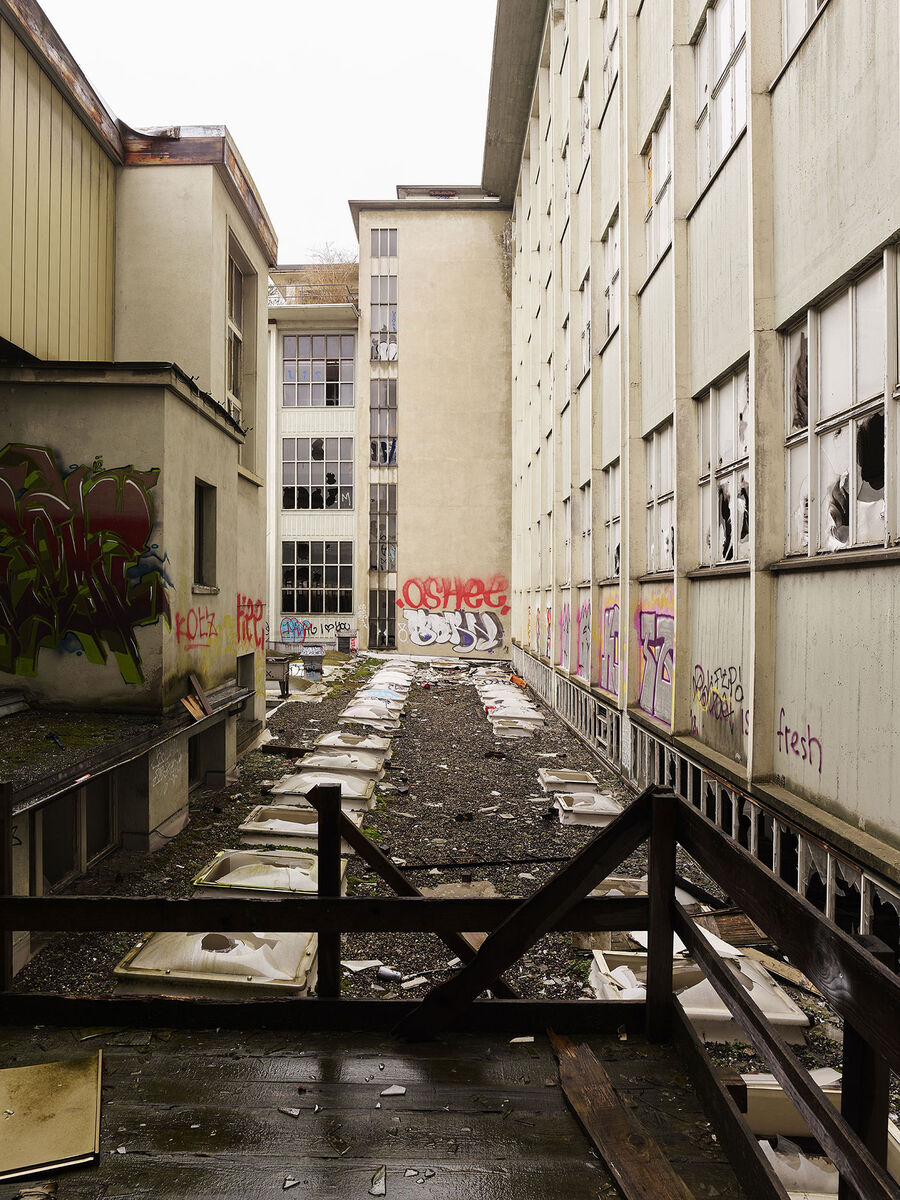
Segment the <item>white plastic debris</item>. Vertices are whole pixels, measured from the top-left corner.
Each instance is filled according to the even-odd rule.
[[[410,989],[412,988],[428,982],[426,977],[422,976],[418,976],[401,983],[401,989]]]
[[[392,1085],[380,1092],[380,1096],[397,1096],[406,1094],[406,1087],[399,1085]]]
[[[341,960],[341,965],[346,968],[355,973],[378,967],[383,965],[381,960]]]
[[[810,1192],[827,1195],[838,1194],[839,1176],[836,1168],[825,1158],[813,1159],[803,1154],[799,1147],[787,1138],[779,1137],[775,1148],[766,1139],[760,1140],[760,1148],[772,1166],[779,1179],[789,1192]]]
[[[376,1171],[372,1177],[372,1185],[369,1190],[369,1195],[374,1196],[386,1196],[386,1166],[381,1166]]]
[[[532,1043],[535,1041],[534,1036],[522,1036],[511,1038],[509,1044]]]

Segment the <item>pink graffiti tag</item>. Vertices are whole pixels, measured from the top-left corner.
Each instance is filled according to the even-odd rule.
[[[675,647],[674,616],[670,613],[641,610],[639,614],[639,630],[642,659],[639,707],[657,720],[667,723],[671,722]]]
[[[600,660],[600,688],[614,696],[618,696],[619,682],[619,604],[612,604],[604,608],[602,642]]]

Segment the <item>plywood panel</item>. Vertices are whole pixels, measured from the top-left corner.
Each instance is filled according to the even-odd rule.
[[[42,359],[71,358],[100,359],[112,357],[112,257],[116,167],[9,25],[0,19],[0,336]]]

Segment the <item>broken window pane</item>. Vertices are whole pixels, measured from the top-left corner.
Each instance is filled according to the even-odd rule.
[[[734,436],[735,414],[735,381],[731,379],[716,391],[717,413],[717,466],[721,467],[735,461]]]
[[[822,309],[819,318],[819,418],[823,419],[849,408],[852,402],[850,370],[850,294],[847,292]]]
[[[737,558],[744,560],[749,559],[750,525],[750,489],[748,472],[744,471],[739,474],[738,479],[734,520],[737,533]]]
[[[850,442],[848,425],[819,436],[819,472],[821,500],[821,514],[820,549],[833,550],[845,548],[850,542],[850,504],[849,491],[850,469]]]
[[[855,402],[860,403],[882,393],[885,385],[885,343],[884,280],[883,271],[879,268],[860,281],[855,287],[856,305],[855,321],[856,327],[856,389]]]
[[[711,565],[710,511],[710,483],[703,483],[699,489],[700,523],[700,556],[699,560],[701,565]]]
[[[737,438],[736,459],[746,458],[749,453],[750,417],[749,373],[746,368],[735,375],[735,400],[737,412]]]
[[[729,476],[718,481],[717,492],[717,562],[730,562],[734,559],[732,499],[732,480]]]
[[[879,410],[856,422],[857,505],[857,528],[856,541],[860,543],[882,542],[884,538],[885,509],[884,505],[885,465],[885,427],[883,410]]]

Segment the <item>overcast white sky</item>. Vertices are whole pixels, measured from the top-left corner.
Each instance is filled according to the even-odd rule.
[[[227,124],[261,193],[279,239],[281,263],[308,261],[310,250],[328,241],[355,252],[356,244],[347,199],[391,198],[397,183],[479,183],[496,0],[260,0],[160,0],[139,4],[129,0],[40,0],[45,11],[94,86],[116,116],[135,127],[175,124]]]

